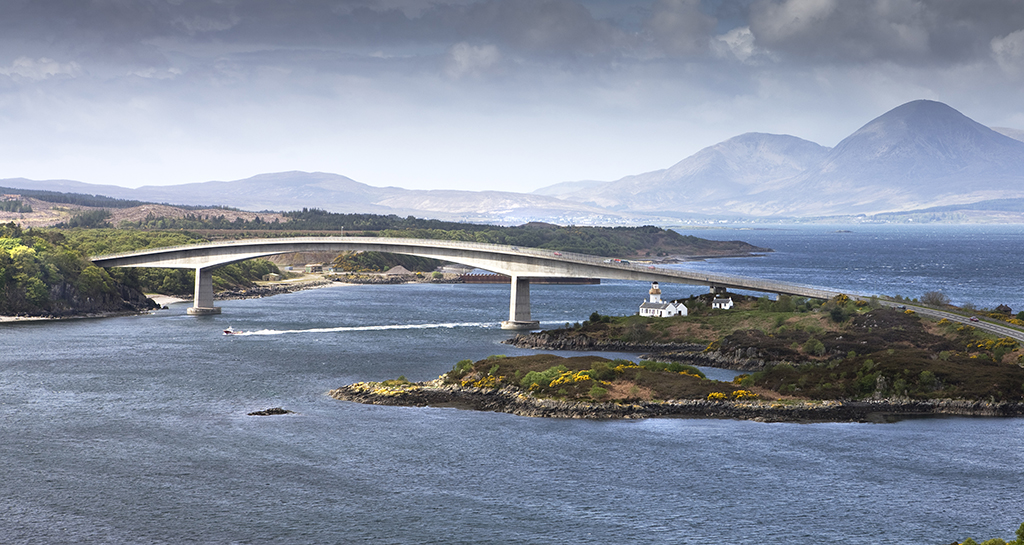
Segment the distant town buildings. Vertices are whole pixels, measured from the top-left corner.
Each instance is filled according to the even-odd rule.
[[[666,303],[661,300],[661,291],[657,282],[653,282],[649,291],[650,299],[641,304],[639,314],[642,316],[665,318],[679,315],[684,316],[688,315],[688,310],[682,302],[670,302]]]

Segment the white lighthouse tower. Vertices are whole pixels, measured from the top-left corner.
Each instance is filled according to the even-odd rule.
[[[649,302],[652,303],[661,303],[661,291],[659,287],[658,282],[652,282],[651,288],[649,292],[650,297]]]

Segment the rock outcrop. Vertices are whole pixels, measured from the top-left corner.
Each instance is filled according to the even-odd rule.
[[[760,353],[753,347],[728,353],[720,351],[705,351],[705,345],[684,343],[634,342],[596,340],[584,335],[558,336],[540,333],[520,334],[501,342],[520,348],[540,350],[597,351],[644,353],[641,359],[683,363],[700,366],[748,371],[756,371],[777,362],[770,362],[760,357]]]
[[[46,317],[51,318],[63,318],[101,314],[142,312],[159,308],[159,305],[139,291],[120,283],[115,283],[112,291],[88,295],[82,293],[71,283],[63,281],[50,286],[49,295],[51,306]]]
[[[548,350],[606,351],[635,352],[694,351],[700,351],[704,349],[703,345],[684,343],[630,342],[596,340],[590,337],[582,335],[566,336],[557,336],[540,333],[532,334],[519,334],[512,338],[501,342],[521,348]]]
[[[295,412],[290,410],[286,410],[280,407],[276,407],[274,408],[270,408],[263,410],[247,413],[248,416],[270,416],[279,415],[292,414]]]

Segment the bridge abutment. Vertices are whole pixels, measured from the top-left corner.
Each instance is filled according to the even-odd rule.
[[[501,328],[508,330],[524,330],[539,329],[539,321],[533,321],[531,318],[530,299],[530,282],[528,278],[513,276],[511,280],[510,309],[509,320],[501,322]]]
[[[212,268],[207,268],[197,267],[195,270],[195,283],[194,302],[193,306],[187,309],[187,314],[192,315],[208,315],[221,313],[221,309],[214,306],[214,296],[212,280]]]

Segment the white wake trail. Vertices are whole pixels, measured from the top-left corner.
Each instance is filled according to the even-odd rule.
[[[369,331],[404,330],[429,329],[447,329],[463,327],[494,327],[495,324],[483,322],[465,322],[461,323],[444,323],[389,325],[361,326],[344,326],[340,327],[284,330],[265,329],[252,331],[235,332],[233,336],[261,336],[312,333],[335,333]]]

